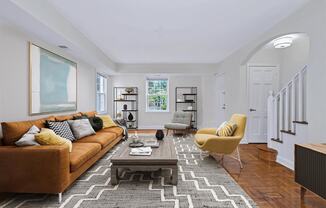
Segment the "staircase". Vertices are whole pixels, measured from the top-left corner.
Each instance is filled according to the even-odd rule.
[[[304,141],[307,137],[308,125],[306,114],[307,94],[307,66],[306,66],[298,72],[279,92],[275,94],[271,91],[267,103],[268,112],[267,113],[267,125],[268,147],[278,151],[277,162],[278,162],[292,169],[293,169],[294,151],[294,144],[299,143],[304,143]]]

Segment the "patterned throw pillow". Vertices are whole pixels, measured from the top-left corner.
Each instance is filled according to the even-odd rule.
[[[47,121],[47,125],[49,129],[53,130],[55,133],[56,134],[62,137],[71,141],[74,141],[75,139],[75,138],[70,128],[68,121],[58,122],[51,121]]]
[[[217,130],[217,134],[218,136],[222,136],[226,137],[231,136],[233,135],[237,127],[237,124],[234,123],[230,121],[226,122],[223,122]]]

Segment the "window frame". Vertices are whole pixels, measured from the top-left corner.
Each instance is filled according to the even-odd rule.
[[[168,113],[170,112],[170,108],[169,107],[170,105],[169,100],[170,102],[169,96],[170,98],[169,83],[169,79],[167,78],[147,78],[146,81],[146,112],[155,113]],[[166,110],[153,110],[149,109],[149,105],[147,104],[149,104],[148,99],[149,94],[148,93],[148,87],[149,81],[153,81],[151,80],[162,80],[167,81],[167,99],[166,103],[167,107]]]
[[[96,87],[95,91],[96,97],[96,110],[98,114],[106,114],[108,111],[108,88],[107,90],[108,82],[108,77],[102,74],[97,72],[96,75]],[[99,95],[104,95],[104,111],[99,111],[98,106],[99,99],[98,98]],[[104,78],[104,84],[103,88],[104,92],[99,92],[98,89],[98,77],[100,77]]]

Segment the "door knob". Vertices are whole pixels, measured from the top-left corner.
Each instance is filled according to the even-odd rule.
[[[255,109],[250,108],[249,111],[252,112],[257,110]]]

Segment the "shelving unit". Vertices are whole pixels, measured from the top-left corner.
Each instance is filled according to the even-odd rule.
[[[114,114],[114,118],[117,118],[118,113],[121,113],[122,118],[126,120],[128,129],[137,129],[138,127],[138,88],[136,87],[114,87],[114,95],[113,104],[114,108],[113,112]],[[128,93],[125,89],[129,88],[133,89],[133,92]],[[133,119],[131,120],[128,118],[130,114],[132,115]],[[124,109],[124,105],[126,105],[127,109]]]
[[[193,116],[192,117],[192,129],[197,129],[197,87],[176,87],[175,90],[175,111],[191,112]]]

